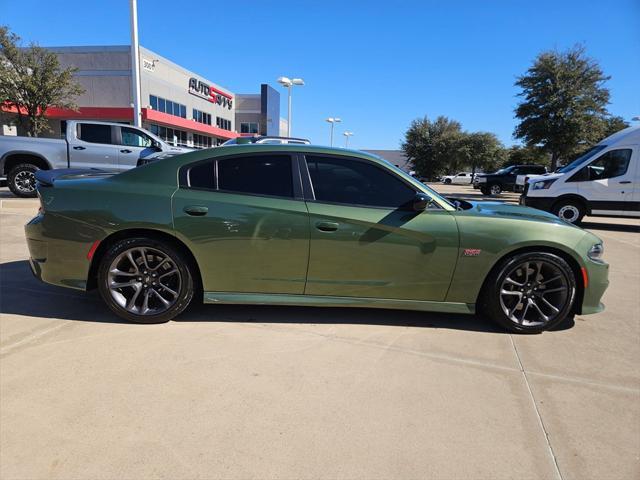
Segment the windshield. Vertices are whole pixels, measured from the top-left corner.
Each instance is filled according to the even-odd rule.
[[[595,154],[604,149],[607,145],[596,145],[590,149],[585,153],[567,165],[556,170],[559,173],[566,173],[572,170],[585,163],[588,159],[592,158]]]
[[[508,173],[515,168],[513,167],[515,166],[510,166],[508,167],[507,167],[500,169],[496,172],[494,173],[500,175]]]
[[[373,155],[378,159],[384,161],[393,171],[409,181],[418,181],[417,179],[398,167],[387,160],[377,155]],[[436,198],[439,200],[455,209],[457,209],[455,205],[444,197],[425,184],[421,182],[423,187],[427,190],[432,198]]]

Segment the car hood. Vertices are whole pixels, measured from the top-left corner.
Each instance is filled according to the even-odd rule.
[[[578,228],[560,219],[556,216],[550,213],[540,210],[524,206],[508,204],[500,202],[472,201],[465,201],[466,207],[456,213],[467,216],[488,217],[494,217],[535,221],[558,224]]]

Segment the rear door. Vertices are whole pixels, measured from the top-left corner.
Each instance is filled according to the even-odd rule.
[[[118,153],[118,170],[127,170],[137,166],[138,160],[158,151],[158,148],[155,147],[155,141],[146,133],[134,127],[123,126],[117,127],[117,138],[119,146]]]
[[[69,149],[70,167],[75,168],[97,168],[113,170],[118,168],[118,153],[119,147],[116,143],[116,133],[114,127],[107,124],[78,122],[76,126],[75,137],[69,138]]]
[[[309,251],[309,218],[302,194],[298,165],[288,153],[256,153],[237,155],[201,161],[182,168],[180,174],[180,186],[172,199],[175,234],[189,246],[200,266],[204,290],[208,292],[225,292],[269,294],[303,294]]]
[[[450,283],[458,252],[458,232],[456,222],[450,213],[439,208],[418,213],[407,208],[415,196],[416,190],[393,172],[373,162],[348,156],[309,155],[303,164],[303,176],[309,180],[310,197],[307,202],[310,218],[311,245],[306,289],[305,294],[311,295],[444,301]]]

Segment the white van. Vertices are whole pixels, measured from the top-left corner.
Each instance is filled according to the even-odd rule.
[[[640,126],[633,126],[618,132],[603,140],[577,159],[553,173],[529,179],[520,200],[520,204],[551,212],[570,223],[579,223],[584,215],[628,217],[640,217]]]

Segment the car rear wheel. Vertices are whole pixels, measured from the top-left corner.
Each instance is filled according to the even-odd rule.
[[[565,221],[572,224],[579,224],[584,216],[585,212],[584,206],[577,201],[568,199],[559,201],[552,207],[552,212],[560,218]]]
[[[25,163],[14,166],[7,176],[8,187],[13,194],[19,197],[26,198],[32,198],[37,196],[35,173],[39,168],[34,165]]]
[[[98,273],[98,282],[100,294],[111,310],[124,319],[137,323],[164,323],[183,312],[191,301],[194,294],[193,280],[188,261],[180,252],[171,245],[163,241],[147,238],[133,238],[118,241],[110,248],[101,260]]]
[[[512,332],[523,333],[538,333],[557,326],[572,315],[576,294],[576,281],[574,273],[565,260],[554,254],[543,252],[528,252],[506,259],[488,278],[481,296],[481,309],[489,318]]]

